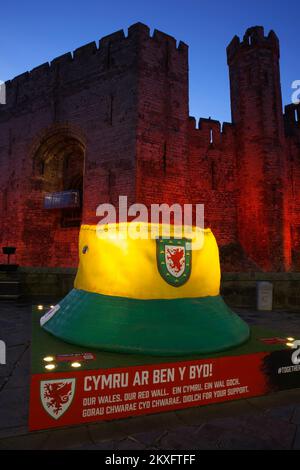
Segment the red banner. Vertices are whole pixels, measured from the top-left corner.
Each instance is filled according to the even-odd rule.
[[[63,373],[62,372],[33,375],[31,381],[30,416],[29,427],[33,430],[99,421],[117,419],[137,415],[154,413],[261,395],[268,393],[269,389],[267,378],[263,370],[263,360],[269,354],[263,353],[256,354],[160,364],[146,365],[115,369],[82,370]]]

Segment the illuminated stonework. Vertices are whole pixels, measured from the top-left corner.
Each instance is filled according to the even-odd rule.
[[[264,270],[269,271],[300,270],[300,166],[299,162],[300,122],[300,105],[288,105],[283,116],[279,69],[279,43],[274,31],[265,36],[263,27],[250,28],[241,41],[236,35],[227,49],[230,78],[231,103],[233,123],[224,123],[211,119],[200,119],[199,124],[188,114],[188,46],[157,30],[151,37],[148,26],[138,23],[129,28],[127,36],[119,31],[101,39],[99,45],[93,42],[27,72],[6,83],[6,105],[0,105],[0,233],[0,243],[17,247],[15,262],[24,266],[77,267],[77,239],[80,222],[94,223],[97,204],[109,202],[117,205],[119,194],[128,196],[128,203],[205,203],[206,227],[211,227],[218,241],[224,271]],[[80,200],[75,207],[45,209],[44,202],[46,194],[60,193],[74,190]]]

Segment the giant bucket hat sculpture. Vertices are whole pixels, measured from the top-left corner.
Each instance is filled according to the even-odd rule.
[[[168,239],[162,237],[141,239],[134,239],[128,236],[120,237],[116,236],[111,224],[106,227],[107,235],[98,237],[96,225],[83,225],[80,230],[79,243],[80,262],[73,289],[68,295],[41,318],[41,326],[48,332],[66,342],[108,351],[168,356],[211,353],[234,347],[246,341],[249,336],[249,326],[225,304],[219,292],[220,286],[220,271],[218,247],[214,236],[210,229],[202,230],[203,242],[201,249],[193,250],[187,238],[176,239],[171,233]],[[114,224],[114,229],[127,229],[131,223]],[[150,231],[154,225],[144,223],[143,229]]]

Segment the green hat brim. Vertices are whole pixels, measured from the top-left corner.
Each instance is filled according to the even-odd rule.
[[[240,345],[249,338],[250,332],[248,325],[225,304],[221,296],[217,296],[197,298],[185,298],[166,300],[142,300],[102,295],[81,290],[73,289],[59,304],[59,308],[56,312],[43,326],[46,331],[69,343],[114,352],[170,356],[193,354],[203,354],[221,351]]]

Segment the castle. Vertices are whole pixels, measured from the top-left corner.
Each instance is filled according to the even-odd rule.
[[[223,269],[229,271],[300,271],[300,105],[288,105],[282,113],[278,38],[272,30],[266,37],[263,27],[257,26],[247,30],[242,40],[235,36],[227,48],[230,82],[232,123],[223,123],[210,119],[200,119],[199,123],[189,116],[188,79],[188,46],[165,33],[155,30],[151,37],[148,26],[138,23],[129,27],[127,37],[122,30],[101,39],[99,45],[93,42],[44,64],[11,80],[6,83],[7,104],[0,106],[0,230],[1,246],[17,246],[16,262],[23,266],[70,267],[77,265],[77,238],[81,221],[94,222],[96,207],[103,202],[117,203],[119,195],[128,195],[128,202],[159,203],[205,203],[205,225],[211,227],[220,247]]]

